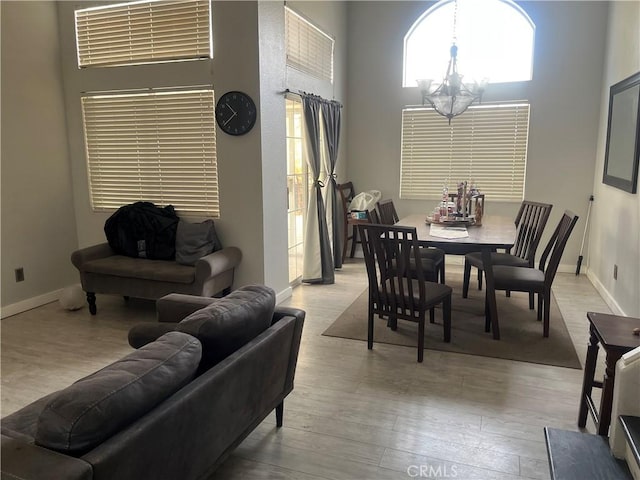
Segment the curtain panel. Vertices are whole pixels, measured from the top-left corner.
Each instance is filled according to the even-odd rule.
[[[326,197],[328,202],[327,211],[327,221],[331,228],[332,233],[333,259],[335,268],[342,268],[342,252],[343,230],[344,226],[342,209],[338,195],[335,169],[338,159],[338,150],[340,138],[341,118],[341,106],[338,102],[332,101],[328,102],[324,101],[321,106],[323,124],[327,149],[327,153],[325,169],[329,174]]]
[[[325,101],[315,96],[301,93],[307,139],[308,154],[307,159],[309,168],[313,177],[313,184],[309,199],[307,219],[305,234],[305,244],[303,258],[303,272],[302,281],[306,283],[314,283],[331,284],[335,282],[333,256],[326,218],[326,214],[322,191],[324,184],[320,177],[321,171],[320,117],[321,106]]]

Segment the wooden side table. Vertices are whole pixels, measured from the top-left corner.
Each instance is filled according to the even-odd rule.
[[[640,337],[633,334],[634,328],[640,328],[640,319],[592,312],[588,312],[587,317],[590,323],[590,338],[585,363],[583,384],[579,410],[578,427],[585,427],[588,413],[590,413],[596,425],[598,434],[607,436],[610,426],[616,363],[624,354],[640,345]],[[604,378],[602,382],[595,380],[596,361],[599,348],[598,343],[602,346],[606,354]],[[593,387],[602,388],[602,393],[599,410],[597,409],[591,395]]]

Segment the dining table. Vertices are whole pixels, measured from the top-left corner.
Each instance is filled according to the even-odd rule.
[[[462,222],[438,223],[430,223],[425,214],[411,214],[398,220],[396,225],[400,226],[415,227],[419,245],[427,247],[436,247],[441,249],[447,254],[463,255],[467,253],[481,251],[485,277],[486,299],[485,315],[489,315],[489,322],[494,340],[499,340],[500,338],[491,254],[499,249],[510,250],[516,242],[516,226],[513,218],[502,216],[483,216],[481,225],[466,225]]]

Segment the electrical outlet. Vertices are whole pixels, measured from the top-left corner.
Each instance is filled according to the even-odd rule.
[[[24,270],[21,266],[20,268],[15,269],[15,280],[16,282],[20,282],[24,281]]]
[[[614,280],[617,280],[618,272],[618,266],[614,264],[613,275]]]

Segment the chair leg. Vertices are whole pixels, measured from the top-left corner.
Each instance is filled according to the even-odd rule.
[[[430,323],[433,324],[435,323],[435,307],[432,307],[430,310]]]
[[[422,363],[424,354],[424,343],[425,323],[425,319],[423,313],[418,323],[419,324],[418,341],[418,352],[417,359],[418,363]]]
[[[463,286],[462,297],[464,298],[468,298],[468,294],[470,278],[471,268],[471,264],[467,261],[465,259],[464,266]]]
[[[282,402],[277,405],[275,410],[276,414],[276,427],[280,428],[281,427],[283,426],[283,402]]]
[[[88,303],[89,309],[91,315],[96,315],[97,311],[96,302],[96,296],[94,292],[86,292],[86,298]]]
[[[446,255],[445,258],[443,258],[440,270],[440,283],[444,285],[445,283],[445,261]]]
[[[349,240],[348,231],[348,224],[345,223],[344,226],[343,244],[342,253],[342,262],[344,263],[346,256],[348,240]]]
[[[511,297],[511,292],[510,290],[506,290],[505,295],[506,293],[506,297]]]
[[[358,242],[358,230],[356,226],[354,224],[352,232],[352,242],[350,254],[350,258],[353,258],[355,254],[356,243]]]
[[[368,316],[368,337],[367,341],[368,345],[368,349],[371,350],[373,348],[373,344],[374,318],[373,312],[370,306]]]
[[[544,306],[544,310],[543,335],[545,337],[549,337],[549,333],[550,311],[550,297],[551,293],[550,289],[545,289],[543,302]]]
[[[491,331],[491,323],[489,305],[488,296],[488,292],[486,292],[485,297],[485,332],[488,332],[487,333]]]
[[[532,310],[534,309],[535,298],[535,294],[533,292],[529,292],[529,309]]]
[[[451,339],[451,294],[443,300],[443,317],[444,339],[444,343],[450,343]]]
[[[544,301],[543,296],[541,293],[538,293],[538,305],[537,316],[537,320],[540,321],[542,320],[542,314]]]
[[[483,271],[480,269],[478,269],[478,276],[477,274],[478,280],[478,290],[482,290],[483,275]]]

